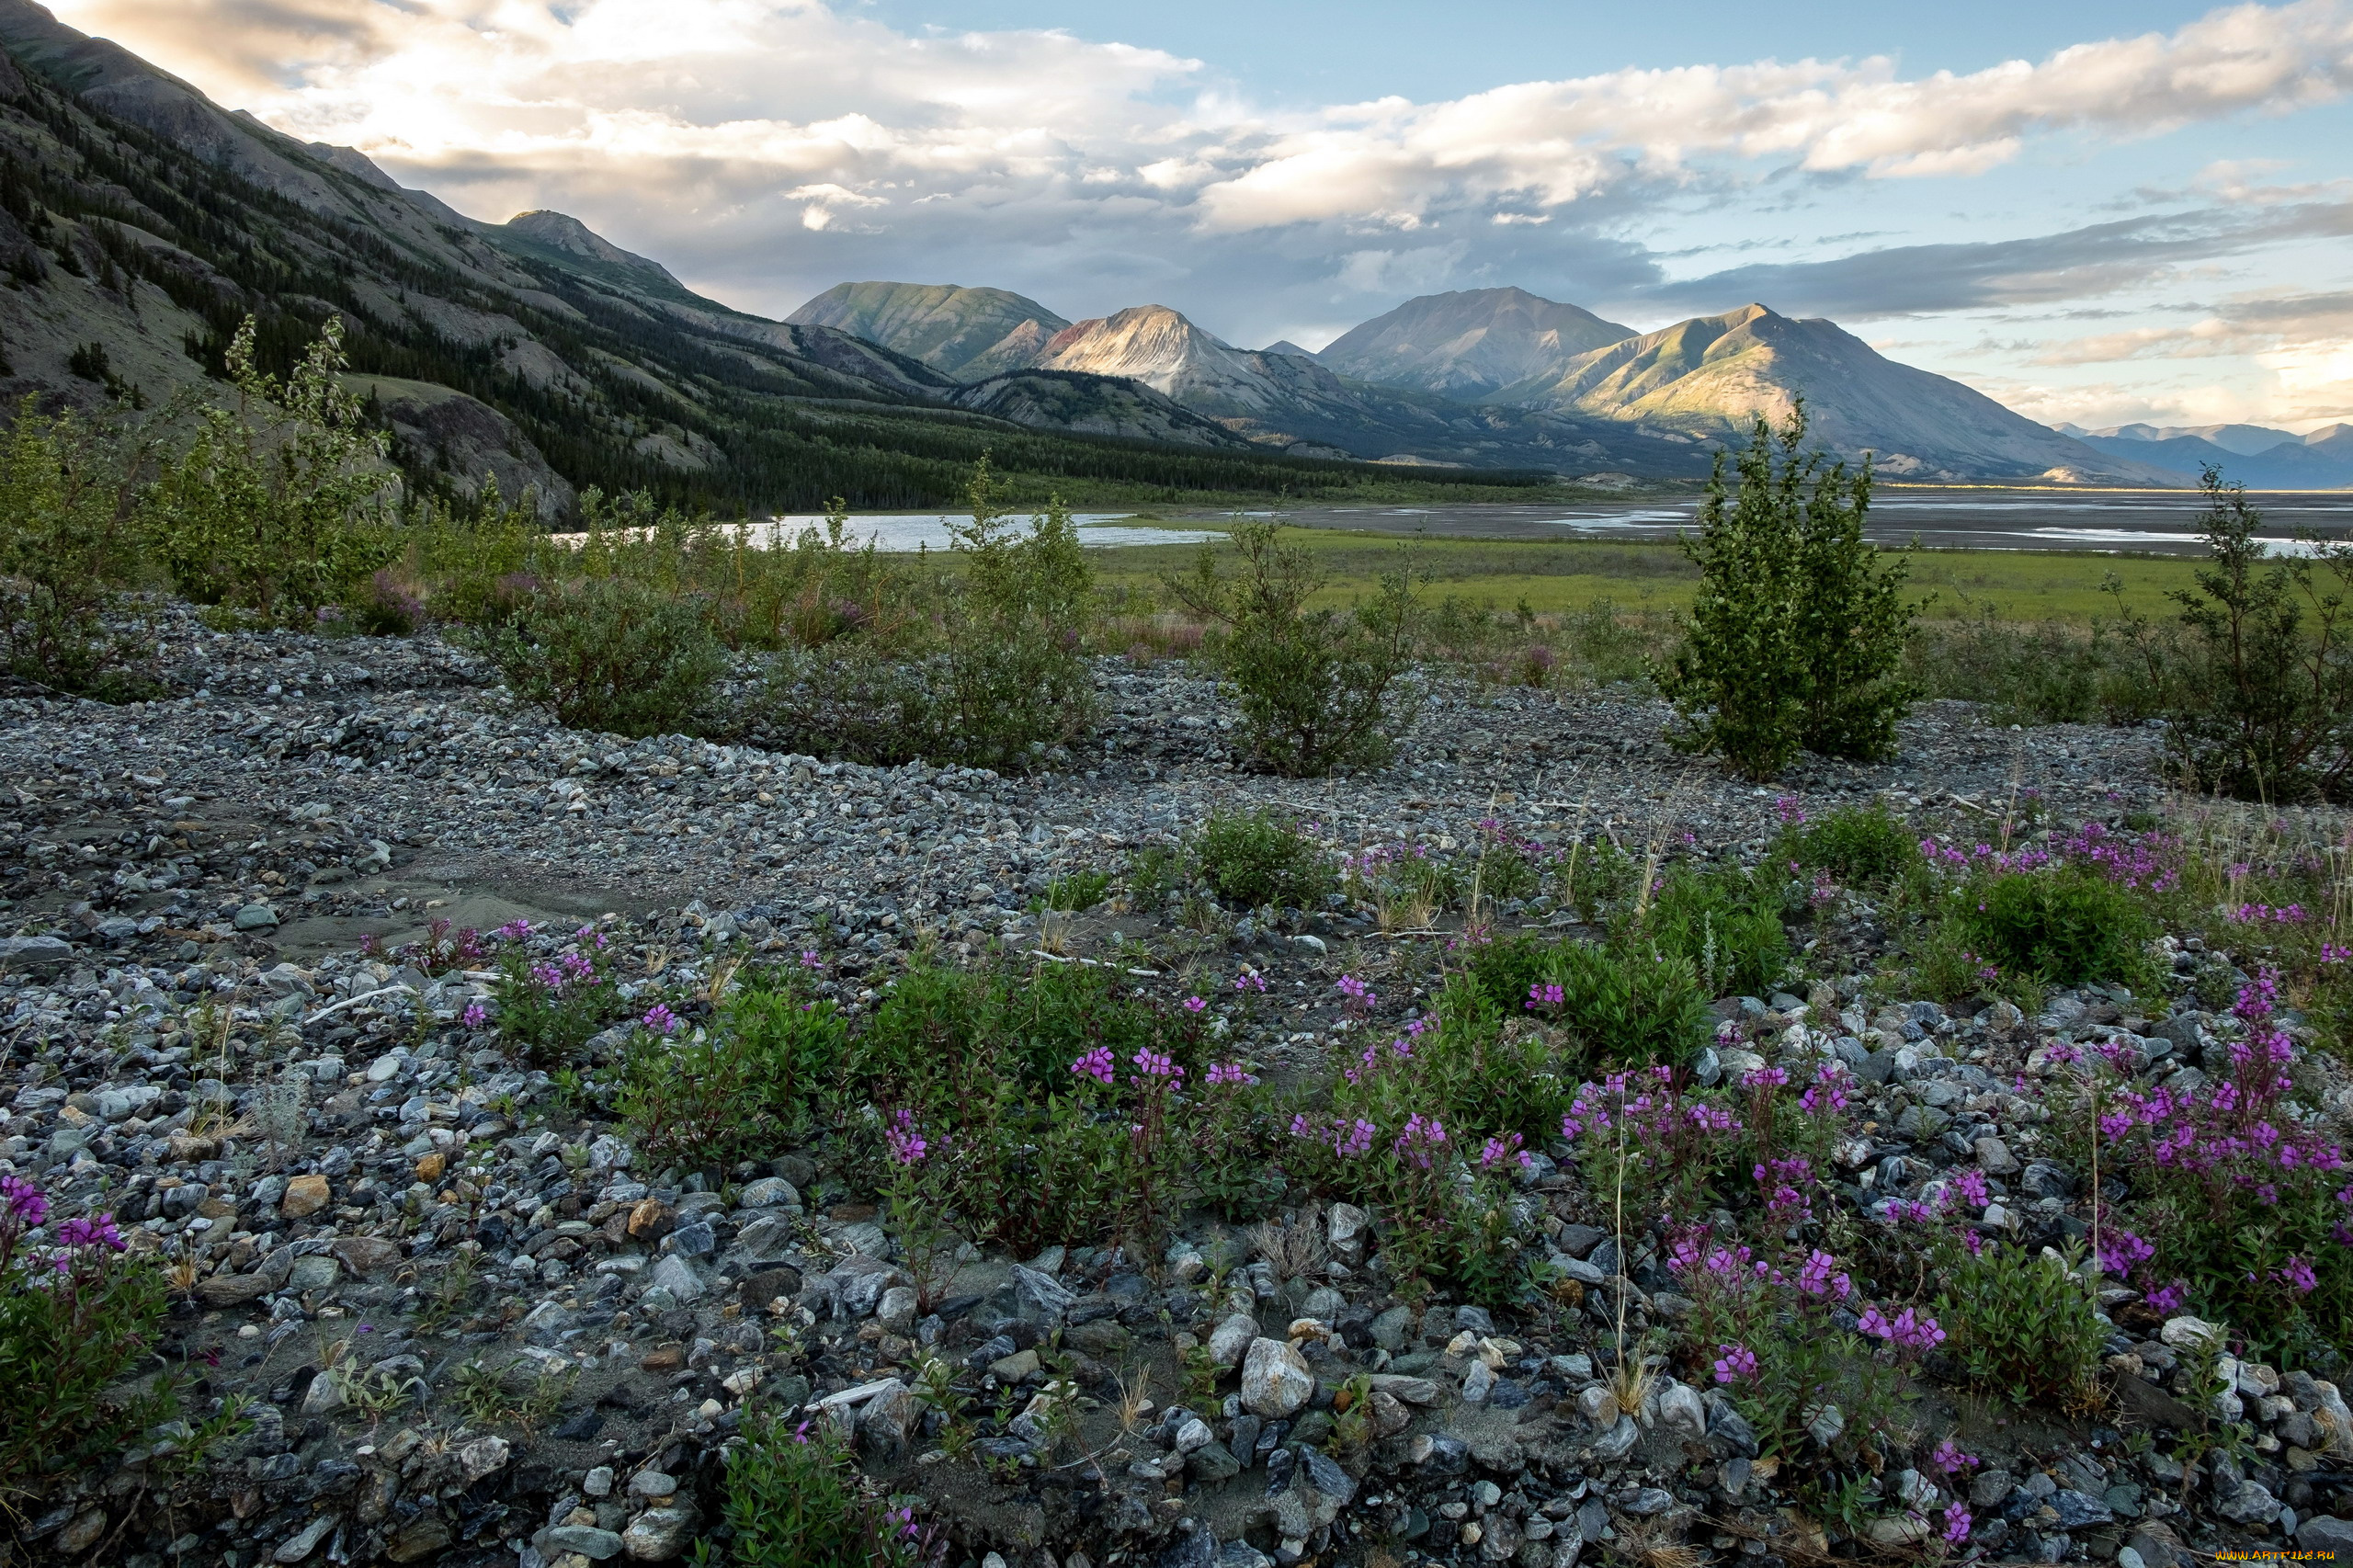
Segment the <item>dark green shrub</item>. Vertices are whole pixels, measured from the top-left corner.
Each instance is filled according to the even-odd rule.
[[[1474,950],[1470,960],[1471,979],[1488,1005],[1506,1016],[1529,1015],[1565,1026],[1575,1043],[1575,1053],[1559,1065],[1561,1076],[1570,1084],[1614,1067],[1684,1061],[1708,1042],[1710,1018],[1707,996],[1688,958],[1641,944],[1606,945],[1576,941],[1551,942],[1525,936],[1490,943]],[[1546,988],[1559,986],[1561,996],[1554,1002]]]
[[[2152,966],[2144,948],[2158,934],[2155,921],[2130,892],[2091,872],[2067,868],[1975,876],[1955,892],[1948,915],[1947,945],[1959,945],[2006,975],[2030,975],[2052,984],[2125,983],[2137,990],[2147,987]]]
[[[2353,662],[2347,642],[2353,634],[2353,547],[2340,541],[2316,545],[2313,556],[2271,552],[2256,533],[2262,518],[2245,501],[2243,485],[2223,483],[2219,468],[2205,471],[2207,562],[2197,574],[2197,589],[2173,592],[2195,651],[2195,665],[2168,729],[2168,744],[2188,786],[2273,803],[2353,798]]]
[[[1947,1288],[1937,1302],[1937,1319],[1949,1336],[1943,1348],[1963,1381],[2021,1405],[2045,1400],[2075,1410],[2097,1399],[2099,1367],[2107,1333],[2086,1282],[2063,1264],[2022,1247],[1994,1242],[1975,1255],[1953,1246],[1941,1270]]]
[[[1043,893],[1033,903],[1033,909],[1045,911],[1081,912],[1100,903],[1108,893],[1112,879],[1108,873],[1097,869],[1082,869],[1051,881]]]
[[[741,1428],[744,1441],[726,1449],[724,1517],[731,1533],[726,1560],[744,1568],[913,1568],[923,1560],[925,1541],[906,1506],[888,1499],[863,1478],[829,1422],[765,1410],[747,1414]]]
[[[1222,903],[1233,908],[1252,909],[1268,905],[1302,909],[1317,909],[1338,881],[1329,854],[1299,832],[1290,820],[1266,807],[1252,812],[1212,813],[1188,846],[1194,866]]]
[[[1228,533],[1239,567],[1232,578],[1221,572],[1215,548],[1204,544],[1193,576],[1170,580],[1169,588],[1186,608],[1223,629],[1214,656],[1242,710],[1247,743],[1256,765],[1286,776],[1311,777],[1386,764],[1418,704],[1418,694],[1399,686],[1413,664],[1418,612],[1406,568],[1385,576],[1374,599],[1347,610],[1307,606],[1327,580],[1306,552],[1281,544],[1276,522],[1237,520]]]
[[[1081,639],[1093,581],[1070,511],[1055,499],[1020,532],[1000,510],[985,460],[969,487],[972,521],[950,526],[961,578],[932,584],[931,608],[877,600],[870,610],[856,603],[838,608],[824,634],[795,633],[813,646],[789,651],[774,664],[755,725],[768,744],[885,766],[919,759],[1016,771],[1033,770],[1092,730],[1097,707]],[[842,555],[837,541],[803,546],[812,556]],[[863,581],[879,595],[884,579],[870,571]]]
[[[542,594],[517,620],[488,635],[485,644],[517,698],[549,707],[567,727],[638,736],[694,732],[706,722],[711,692],[725,668],[725,653],[693,606],[630,581],[608,577]]]
[[[1794,856],[1804,869],[1826,870],[1840,882],[1859,886],[1884,885],[1900,878],[1921,859],[1916,834],[1881,802],[1868,807],[1840,807],[1794,831]]]
[[[731,998],[699,1040],[676,1041],[648,1028],[632,1041],[618,1106],[635,1141],[658,1168],[674,1164],[694,1169],[727,1169],[742,1160],[770,1158],[804,1139],[816,1098],[830,1086],[847,1047],[847,1028],[830,1002],[806,1003],[788,993],[748,991]]]
[[[1892,754],[1894,727],[1915,695],[1897,675],[1913,610],[1900,597],[1903,566],[1883,564],[1861,533],[1870,493],[1870,470],[1852,474],[1819,452],[1804,453],[1805,413],[1802,403],[1783,429],[1773,431],[1760,414],[1748,449],[1738,456],[1738,489],[1728,489],[1721,452],[1699,516],[1700,532],[1683,545],[1702,574],[1684,642],[1658,677],[1686,722],[1678,744],[1722,754],[1733,768],[1756,780],[1774,778],[1801,747],[1833,756],[1876,760]]]
[[[611,964],[604,956],[605,938],[592,930],[584,930],[574,951],[536,960],[519,948],[499,954],[494,1022],[504,1035],[523,1044],[536,1059],[558,1062],[578,1052],[586,1041],[617,1020],[624,1010]]]

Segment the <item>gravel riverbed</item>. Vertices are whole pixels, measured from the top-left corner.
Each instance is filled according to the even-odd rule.
[[[180,618],[165,626],[172,695],[121,709],[22,696],[0,703],[0,1014],[9,1044],[0,1169],[42,1184],[59,1217],[106,1210],[176,1270],[163,1360],[189,1372],[189,1417],[246,1393],[256,1418],[193,1475],[165,1476],[175,1433],[30,1491],[0,1560],[172,1564],[439,1562],[532,1567],[681,1559],[717,1520],[726,1447],[753,1402],[833,1422],[892,1486],[921,1494],[954,1562],[990,1568],[1292,1568],[1301,1563],[1820,1562],[1828,1549],[1722,1392],[1662,1378],[1640,1409],[1618,1410],[1596,1372],[1621,1310],[1638,1329],[1688,1311],[1650,1238],[1619,1238],[1575,1172],[1539,1154],[1523,1174],[1521,1219],[1576,1303],[1529,1317],[1387,1295],[1363,1211],[1308,1205],[1257,1238],[1205,1223],[1150,1260],[1099,1246],[966,1259],[951,1300],[920,1319],[873,1206],[797,1154],[718,1190],[642,1167],[620,1129],[464,1017],[490,975],[404,966],[397,950],[432,929],[534,922],[540,951],[601,940],[631,993],[721,981],[727,963],[825,949],[831,994],[861,1005],[919,943],[961,958],[1040,940],[1027,904],[1052,878],[1176,841],[1215,808],[1279,803],[1336,846],[1466,842],[1482,816],[1548,842],[1574,831],[1720,848],[1762,843],[1783,791],[1819,808],[1872,798],[1949,833],[2032,798],[2061,823],[2156,801],[2154,731],[1994,728],[1957,703],[1924,709],[1885,767],[1806,763],[1775,791],[1737,783],[1662,744],[1663,707],[1639,696],[1436,687],[1396,767],[1359,778],[1283,782],[1235,770],[1230,710],[1182,665],[1101,664],[1106,733],[1065,767],[1028,778],[922,766],[869,769],[700,742],[573,733],[509,701],[480,662],[441,642],[213,633]],[[1977,1465],[1870,1476],[1882,1523],[1847,1552],[1921,1556],[1962,1510],[1952,1554],[2173,1568],[2222,1549],[2353,1547],[2353,1416],[2334,1384],[2244,1361],[2230,1369],[2249,1446],[2186,1468],[2130,1436],[2193,1422],[2178,1368],[2202,1325],[2117,1298],[2107,1352],[2113,1403],[2093,1420],[1994,1423],[1932,1394],[1922,1414],[1967,1429]],[[2055,994],[2042,1016],[1864,1001],[1858,984],[1719,1004],[1739,1032],[1706,1073],[1839,1062],[1859,1086],[1839,1181],[1865,1213],[1978,1170],[1993,1186],[1984,1231],[2063,1244],[2085,1228],[2082,1186],[2060,1163],[2037,1087],[2061,1070],[2060,1040],[2114,1046],[2153,1084],[2222,1061],[2236,1026],[2226,1016],[2091,992]],[[1347,909],[1185,928],[1175,908],[1097,910],[1052,937],[1056,960],[1110,959],[1171,998],[1245,965],[1271,983],[1254,1048],[1270,1066],[1306,1070],[1353,1046],[1334,981],[1421,973],[1412,949]],[[909,1380],[920,1347],[1025,1400],[1054,1375],[1039,1352],[1057,1343],[1097,1408],[1061,1448],[1019,1416],[991,1426],[983,1465],[943,1457]],[[465,1369],[510,1363],[560,1394],[535,1421],[470,1420]],[[1371,1440],[1334,1458],[1337,1392],[1368,1378]],[[1180,1395],[1188,1348],[1227,1369],[1213,1399]],[[1157,1403],[1117,1424],[1120,1369],[1148,1372]],[[2353,1097],[2318,1058],[2318,1095],[2341,1123]]]

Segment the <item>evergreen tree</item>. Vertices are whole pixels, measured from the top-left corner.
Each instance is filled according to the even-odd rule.
[[[1901,599],[1902,563],[1882,563],[1861,532],[1870,496],[1870,473],[1803,450],[1806,419],[1802,402],[1778,431],[1759,415],[1748,448],[1737,456],[1738,486],[1727,487],[1725,456],[1720,452],[1699,514],[1700,533],[1683,546],[1702,574],[1684,642],[1659,675],[1660,685],[1686,721],[1677,743],[1694,750],[1718,752],[1741,774],[1759,781],[1776,778],[1800,748],[1864,761],[1892,754],[1894,727],[1915,694],[1896,675],[1914,608]]]

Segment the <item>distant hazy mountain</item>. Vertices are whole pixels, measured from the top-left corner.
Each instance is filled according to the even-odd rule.
[[[1892,361],[1827,320],[1788,318],[1753,303],[1723,315],[1697,318],[1581,355],[1558,378],[1538,378],[1499,390],[1490,401],[1538,404],[1724,439],[1740,439],[1758,412],[1779,422],[1804,397],[1813,440],[1844,456],[1875,453],[1879,471],[1891,477],[1938,479],[2042,477],[2063,483],[2181,483],[2176,472],[2109,455],[2022,416],[1955,381]]]
[[[1279,340],[1261,351],[1267,354],[1280,354],[1312,359],[1319,359],[1317,354],[1288,340]]]
[[[786,319],[792,324],[830,327],[877,343],[915,358],[953,380],[969,382],[1039,364],[1046,341],[1070,323],[1033,301],[1000,289],[884,282],[838,284],[801,306]]]
[[[2245,425],[2223,425],[2191,428],[2131,424],[2095,431],[2063,426],[2063,431],[2101,452],[2154,465],[2196,481],[2208,464],[2220,468],[2225,479],[2260,489],[2330,489],[2353,485],[2353,426],[2336,424],[2300,437],[2288,432]]]
[[[1364,381],[1475,401],[1502,388],[1537,379],[1558,379],[1578,355],[1635,335],[1632,329],[1595,316],[1580,307],[1542,299],[1516,287],[1425,295],[1354,328],[1323,349],[1317,358],[1339,373]]]
[[[1301,453],[1338,451],[1367,458],[1492,467],[1544,467],[1573,475],[1606,469],[1655,476],[1703,472],[1706,457],[1685,437],[1631,430],[1559,412],[1473,407],[1429,394],[1370,385],[1336,374],[1317,359],[1286,352],[1245,350],[1226,344],[1167,306],[1146,305],[1074,324],[1053,335],[1040,363],[1045,369],[1131,379],[1262,445]]]

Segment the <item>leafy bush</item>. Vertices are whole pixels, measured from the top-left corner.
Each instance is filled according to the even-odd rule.
[[[774,665],[756,723],[770,744],[886,766],[919,759],[1024,772],[1092,730],[1097,707],[1080,636],[1091,590],[1091,574],[1069,510],[1057,500],[1017,532],[1000,510],[985,461],[969,487],[971,521],[950,526],[961,580],[933,584],[927,599],[942,608],[919,610],[911,586],[888,584],[869,555],[858,580],[875,596],[870,607],[851,602],[822,628],[805,615],[794,623],[796,638],[812,645],[789,651]],[[829,542],[808,535],[789,553],[856,558],[841,549],[837,526]],[[812,565],[810,579],[819,584],[844,575],[845,568]]]
[[[1246,812],[1216,812],[1207,819],[1188,846],[1197,871],[1222,903],[1232,908],[1252,909],[1269,905],[1302,909],[1316,909],[1336,884],[1337,875],[1324,849],[1301,834],[1290,820],[1267,807]]]
[[[1044,911],[1080,912],[1100,903],[1108,893],[1112,879],[1108,873],[1097,869],[1082,869],[1051,881],[1042,895],[1033,903],[1033,908]]]
[[[113,700],[140,695],[151,686],[129,674],[134,646],[106,625],[107,617],[123,608],[122,589],[136,581],[142,564],[136,532],[143,454],[123,432],[86,422],[76,415],[44,415],[28,397],[0,447],[0,668],[57,690]]]
[[[1783,428],[1775,432],[1759,415],[1749,448],[1738,457],[1740,486],[1728,493],[1721,452],[1701,508],[1699,535],[1683,545],[1702,574],[1686,639],[1660,676],[1659,685],[1685,718],[1681,744],[1722,754],[1735,769],[1755,780],[1775,778],[1801,747],[1835,756],[1878,761],[1893,753],[1894,726],[1915,695],[1897,675],[1913,610],[1900,599],[1903,566],[1882,564],[1861,534],[1870,494],[1870,475],[1802,451],[1807,422],[1802,403]]]
[[[1972,1254],[1963,1247],[1951,1245],[1938,1271],[1947,1285],[1937,1302],[1938,1316],[1949,1337],[1945,1349],[1963,1381],[2022,1405],[2044,1400],[2075,1410],[2097,1397],[2099,1367],[2107,1333],[2088,1288],[2065,1264],[2021,1247],[1995,1242]]]
[[[1854,885],[1882,885],[1897,880],[1919,861],[1917,840],[1913,831],[1881,802],[1866,807],[1840,807],[1796,828],[1792,835],[1795,858],[1806,869],[1825,870],[1841,881]]]
[[[1489,1006],[1506,1013],[1531,1015],[1565,1027],[1576,1043],[1576,1053],[1559,1066],[1572,1080],[1613,1067],[1683,1062],[1709,1039],[1708,997],[1688,959],[1653,948],[1568,940],[1556,943],[1524,936],[1479,947],[1471,957],[1470,975]]]
[[[133,1435],[163,1418],[171,1403],[168,1388],[124,1395],[116,1388],[146,1357],[155,1339],[165,1300],[162,1276],[152,1261],[131,1258],[111,1215],[63,1221],[47,1246],[32,1240],[49,1218],[49,1199],[35,1184],[21,1176],[0,1176],[0,1499],[68,1468],[119,1449]]]
[[[1228,536],[1239,563],[1232,578],[1221,572],[1215,548],[1204,543],[1193,576],[1170,580],[1169,589],[1185,608],[1224,630],[1214,656],[1241,709],[1248,744],[1258,766],[1286,776],[1312,777],[1385,764],[1412,718],[1419,694],[1399,688],[1413,662],[1417,609],[1407,569],[1385,575],[1375,598],[1348,611],[1307,606],[1327,580],[1305,551],[1282,544],[1276,522],[1236,520]]]
[[[926,1540],[909,1508],[878,1494],[859,1473],[832,1426],[821,1418],[790,1424],[781,1413],[767,1410],[747,1413],[741,1428],[744,1441],[726,1449],[724,1518],[731,1533],[727,1558],[741,1568],[914,1568],[926,1558]]]
[[[310,625],[324,608],[346,602],[357,584],[393,557],[399,540],[381,511],[392,479],[384,463],[388,438],[369,426],[363,403],[338,380],[345,369],[340,318],[331,319],[291,375],[281,381],[260,370],[255,361],[256,323],[248,317],[227,349],[226,363],[238,404],[202,409],[198,435],[182,458],[164,470],[145,515],[153,549],[183,593],[200,603],[222,605],[278,624]]]
[[[621,579],[599,579],[541,594],[515,622],[490,634],[485,642],[512,691],[523,700],[548,706],[567,727],[641,736],[669,733],[691,733],[703,724],[712,689],[725,668],[725,653],[695,608],[647,586]]]
[[[2140,990],[2147,987],[2152,967],[2144,948],[2158,934],[2155,921],[2131,892],[2091,872],[2070,866],[2035,870],[1976,873],[1953,892],[1946,917],[1946,944],[1961,946],[2005,974],[2030,975],[2050,983],[2122,983]]]
[[[699,1040],[676,1041],[650,1028],[632,1041],[618,1106],[637,1144],[659,1165],[726,1170],[743,1160],[771,1157],[795,1143],[805,1131],[820,1092],[828,1087],[847,1048],[847,1028],[830,1002],[804,1002],[787,993],[755,989],[732,997]]]
[[[591,927],[583,927],[569,951],[537,960],[517,945],[499,954],[495,1021],[504,1035],[522,1043],[539,1059],[559,1061],[571,1056],[620,1015],[621,1007],[616,976],[603,955],[607,938]]]
[[[1616,925],[1620,944],[1644,948],[1682,960],[1710,994],[1765,993],[1780,981],[1790,959],[1779,891],[1764,876],[1730,865],[1698,867],[1678,861],[1666,871],[1645,910],[1622,912]]]

